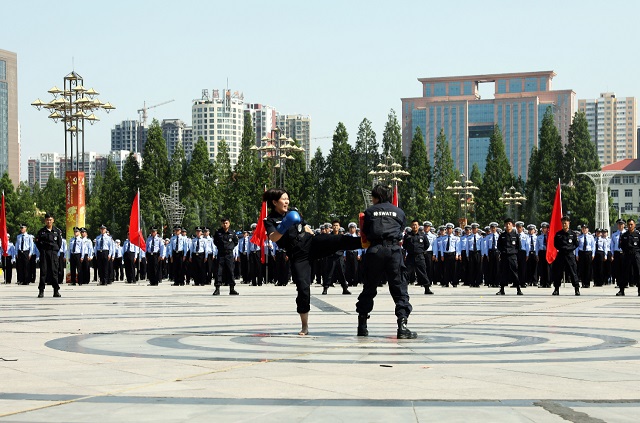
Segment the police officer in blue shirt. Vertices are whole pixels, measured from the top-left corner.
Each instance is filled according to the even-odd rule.
[[[173,227],[174,234],[170,239],[168,251],[169,260],[172,267],[173,286],[184,286],[183,260],[185,259],[186,241],[181,234],[181,228],[178,224]]]
[[[578,237],[578,247],[575,251],[575,254],[577,262],[578,274],[582,288],[589,288],[592,277],[592,265],[595,242],[595,238],[589,232],[589,227],[587,223],[583,223],[581,226],[581,233]]]
[[[107,232],[107,227],[101,224],[100,229],[101,234],[96,237],[95,252],[95,256],[97,261],[99,280],[100,278],[99,285],[107,285],[110,275],[109,273],[110,261],[113,255],[114,243],[112,238]]]
[[[17,235],[15,247],[17,252],[16,257],[17,279],[17,283],[20,285],[29,285],[31,274],[31,258],[34,253],[34,247],[32,237],[27,231],[27,226],[25,222],[20,225],[20,234]]]
[[[164,244],[162,239],[157,232],[157,227],[154,226],[150,228],[151,232],[150,236],[146,239],[147,277],[151,286],[157,286],[161,280],[161,269],[160,262],[162,259],[162,251]]]

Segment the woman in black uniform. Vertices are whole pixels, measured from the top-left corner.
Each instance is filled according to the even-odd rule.
[[[325,234],[316,235],[295,210],[289,211],[289,196],[287,191],[283,189],[273,188],[266,191],[263,195],[263,199],[271,209],[264,222],[265,228],[270,240],[276,243],[278,247],[286,249],[290,262],[293,281],[296,285],[298,294],[296,299],[297,311],[300,315],[301,325],[300,336],[308,335],[308,315],[310,307],[311,260],[329,255],[339,250],[348,250],[361,248],[361,241],[359,237],[345,236],[333,236]]]

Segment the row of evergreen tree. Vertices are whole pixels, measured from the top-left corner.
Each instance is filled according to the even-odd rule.
[[[399,185],[400,206],[405,210],[408,219],[431,220],[435,223],[456,222],[460,212],[459,199],[448,189],[461,174],[455,167],[448,141],[443,131],[438,134],[433,164],[429,159],[421,130],[417,126],[407,157],[403,156],[400,125],[395,112],[391,109],[385,126],[380,147],[370,121],[365,118],[359,125],[354,146],[350,144],[346,127],[338,122],[329,153],[325,158],[318,147],[307,170],[303,153],[293,153],[294,159],[278,170],[270,160],[260,161],[256,152],[250,148],[256,142],[250,116],[245,116],[241,149],[236,166],[232,168],[227,143],[220,142],[215,160],[210,160],[207,143],[201,139],[196,141],[190,162],[186,160],[184,150],[179,146],[169,161],[161,129],[156,120],[151,124],[140,167],[133,154],[126,159],[121,178],[114,163],[109,162],[104,175],[96,175],[93,187],[86,195],[87,211],[87,226],[92,234],[104,223],[116,237],[126,238],[131,203],[139,188],[141,195],[141,213],[144,226],[168,226],[159,193],[169,193],[169,185],[178,180],[180,184],[180,201],[187,207],[183,225],[190,228],[200,225],[216,228],[221,217],[230,217],[233,229],[247,228],[258,219],[263,188],[277,185],[281,180],[290,193],[293,206],[298,207],[307,222],[314,225],[337,218],[344,222],[354,221],[365,205],[362,189],[371,187],[373,180],[369,173],[381,161],[400,163],[410,174]],[[600,170],[600,165],[594,144],[590,139],[584,113],[576,112],[564,148],[550,108],[545,113],[540,131],[539,146],[532,151],[527,181],[514,177],[506,153],[500,128],[496,126],[490,140],[484,175],[475,163],[469,178],[479,189],[475,194],[475,204],[467,216],[483,224],[506,217],[507,206],[498,200],[509,187],[514,186],[528,198],[524,206],[511,211],[517,218],[536,224],[549,219],[557,181],[562,179],[564,207],[575,219],[593,222],[595,209],[595,187],[581,172]],[[65,199],[64,181],[50,176],[45,188],[29,187],[24,181],[15,191],[7,174],[0,181],[0,187],[6,191],[9,232],[15,234],[19,223],[24,222],[33,228],[41,226],[41,211],[51,211],[63,222]]]

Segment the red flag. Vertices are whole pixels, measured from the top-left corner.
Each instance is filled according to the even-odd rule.
[[[267,237],[266,230],[264,226],[264,220],[267,215],[267,207],[266,202],[262,202],[262,206],[260,215],[257,224],[256,228],[250,240],[253,244],[258,245],[261,249],[261,262],[265,264],[266,258],[266,253],[265,242],[267,241]]]
[[[553,208],[551,216],[547,242],[547,247],[546,258],[548,263],[552,263],[555,259],[557,255],[557,249],[554,247],[553,242],[555,236],[558,231],[562,229],[562,223],[561,219],[563,214],[562,210],[561,189],[560,180],[559,180],[555,196]]]
[[[145,241],[140,227],[140,201],[139,197],[140,195],[138,191],[133,201],[130,217],[129,230],[129,239],[130,243],[139,247],[144,251],[146,251]]]
[[[394,186],[394,187],[392,203],[394,206],[398,207],[399,202],[398,195],[398,188],[396,183]]]
[[[3,256],[8,256],[8,242],[7,231],[6,218],[5,199],[4,190],[2,193],[2,199],[0,213],[0,238],[2,250],[3,252]]]

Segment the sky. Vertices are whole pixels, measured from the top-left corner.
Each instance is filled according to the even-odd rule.
[[[48,119],[46,110],[38,111],[30,105],[35,99],[50,100],[49,88],[63,85],[64,76],[74,70],[84,78],[84,86],[96,88],[103,102],[110,101],[117,110],[96,113],[101,120],[86,130],[86,151],[109,152],[111,129],[123,120],[138,119],[138,111],[146,101],[147,106],[175,100],[148,111],[149,119],[181,119],[190,125],[192,100],[200,98],[203,90],[230,88],[244,93],[245,102],[269,104],[282,113],[310,115],[313,151],[319,146],[326,156],[331,146],[331,135],[339,122],[345,123],[352,146],[355,142],[358,126],[365,117],[371,121],[380,143],[390,109],[401,115],[401,98],[421,96],[421,86],[416,78],[463,75],[554,70],[553,89],[573,89],[579,98],[597,98],[601,92],[615,92],[618,97],[640,96],[637,17],[640,13],[640,2],[575,0],[501,1],[309,1],[130,1],[112,0],[108,2],[66,1],[62,4],[35,0],[29,2],[5,0],[0,7],[0,48],[18,53],[18,94],[21,135],[21,179],[27,179],[27,160],[44,152],[64,152],[63,126]],[[493,96],[491,85],[482,96]]]

